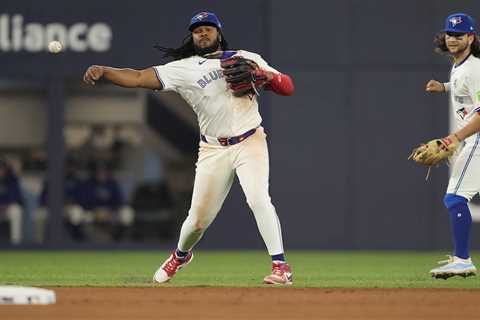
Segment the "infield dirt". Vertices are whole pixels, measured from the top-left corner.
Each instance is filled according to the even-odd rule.
[[[480,290],[474,289],[362,289],[272,288],[198,288],[160,287],[156,288],[49,288],[56,292],[57,304],[47,306],[0,306],[0,319],[16,320],[21,319],[49,320],[64,319],[106,319],[110,320],[129,319],[230,319],[246,319],[250,320],[263,319],[385,319],[476,319],[479,313]]]

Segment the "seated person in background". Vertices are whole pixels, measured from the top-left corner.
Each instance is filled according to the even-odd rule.
[[[133,209],[126,205],[124,195],[118,182],[113,176],[110,168],[104,163],[97,163],[91,167],[90,176],[88,180],[82,186],[84,198],[82,204],[92,222],[107,223],[112,223],[115,229],[112,235],[115,240],[120,240],[123,236],[125,229],[133,224],[134,218],[134,214]]]
[[[67,160],[65,169],[64,192],[64,215],[67,228],[74,240],[81,241],[85,239],[85,236],[83,228],[84,223],[89,221],[81,205],[83,197],[81,185],[83,182],[79,175],[78,167],[72,160]],[[43,243],[45,232],[45,226],[48,216],[48,183],[45,179],[39,199],[39,206],[35,218],[35,241],[38,243]]]
[[[131,205],[135,212],[135,232],[132,233],[136,240],[142,241],[152,235],[166,239],[172,239],[176,234],[176,229],[179,225],[177,220],[181,215],[176,213],[173,199],[170,191],[165,181],[144,182],[136,187],[131,200]]]
[[[22,195],[17,177],[10,165],[5,160],[0,158],[0,221],[8,221],[10,225],[10,242],[15,245],[20,244],[22,241],[23,234],[22,230],[23,212],[23,208],[24,200]]]

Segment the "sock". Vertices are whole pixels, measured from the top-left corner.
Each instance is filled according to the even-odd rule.
[[[285,258],[283,253],[281,254],[274,255],[270,256],[272,257],[272,262],[283,262],[283,263],[285,262]]]
[[[447,194],[445,198],[445,204],[446,204],[450,214],[451,229],[452,231],[455,248],[455,256],[464,259],[469,259],[469,235],[472,222],[471,214],[467,204],[468,200],[460,196]]]
[[[454,240],[455,248],[455,256],[464,259],[469,259],[469,250],[468,246],[469,238],[469,233],[472,222],[471,214],[467,205],[463,204],[464,205],[458,205],[449,209],[450,215],[451,226]]]
[[[178,249],[176,249],[175,254],[176,258],[182,259],[186,257],[187,256],[189,252],[185,252],[181,251]]]

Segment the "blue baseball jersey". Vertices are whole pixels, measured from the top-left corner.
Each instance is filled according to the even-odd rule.
[[[9,205],[14,203],[23,204],[24,202],[17,176],[10,170],[8,170],[6,175],[2,178],[0,178],[0,205],[3,206]]]
[[[70,203],[81,204],[83,197],[81,185],[83,182],[81,179],[74,175],[66,175],[64,182],[64,203]],[[44,207],[47,203],[48,195],[48,182],[44,181],[41,193],[39,199],[39,204]]]
[[[82,206],[87,210],[93,210],[97,208],[102,207],[108,208],[114,210],[118,209],[125,204],[125,200],[124,195],[118,182],[114,179],[110,178],[104,182],[101,182],[93,178],[89,178],[86,182],[82,184],[83,196]]]

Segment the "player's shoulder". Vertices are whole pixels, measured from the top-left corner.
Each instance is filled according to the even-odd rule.
[[[193,64],[199,60],[201,58],[197,56],[193,56],[173,61],[164,64],[165,66],[174,67],[185,67]]]
[[[465,67],[464,69],[465,75],[469,76],[476,79],[480,79],[480,58],[476,57],[472,55],[472,56],[469,57],[467,61],[465,61]]]
[[[264,60],[260,54],[252,52],[245,50],[237,50],[237,54],[235,55],[241,56],[248,59],[252,60],[258,63],[259,63]]]
[[[471,55],[467,62],[471,63],[469,64],[476,66],[474,67],[479,67],[480,65],[480,57],[478,57]]]
[[[246,58],[252,59],[253,58],[261,58],[261,55],[256,53],[245,50],[235,50],[237,51],[236,55],[242,56]]]

